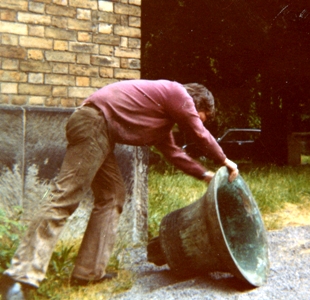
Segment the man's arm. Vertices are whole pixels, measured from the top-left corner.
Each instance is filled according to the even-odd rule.
[[[211,181],[214,175],[214,172],[205,169],[201,164],[194,160],[190,157],[181,149],[175,144],[172,132],[165,138],[163,142],[156,145],[155,146],[165,157],[168,161],[181,170],[185,173],[194,177],[198,179],[203,180],[208,183]],[[237,164],[236,164],[227,158],[226,157],[223,163],[222,161],[222,165],[227,167],[230,174],[229,177],[229,182],[231,182],[237,177],[239,173]]]
[[[184,151],[175,144],[172,132],[171,132],[165,137],[164,137],[162,142],[155,145],[154,146],[164,155],[166,159],[176,167],[181,170],[185,173],[194,177],[201,180],[205,180],[205,173],[209,171],[199,163],[186,154]]]

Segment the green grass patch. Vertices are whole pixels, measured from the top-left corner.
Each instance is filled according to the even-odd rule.
[[[310,172],[310,165],[302,165],[294,167],[286,166],[282,167],[272,165],[264,166],[249,164],[239,164],[240,174],[248,185],[256,201],[263,216],[283,209],[286,203],[296,204],[300,207],[304,206],[309,208],[310,198],[310,188],[309,184]],[[158,235],[159,225],[163,217],[167,214],[172,211],[190,204],[200,198],[205,192],[207,188],[206,184],[171,168],[164,172],[156,166],[151,169],[149,176],[149,236],[153,237]],[[274,229],[278,224],[265,224],[268,229]]]
[[[306,155],[301,155],[301,164],[310,164],[310,156]]]

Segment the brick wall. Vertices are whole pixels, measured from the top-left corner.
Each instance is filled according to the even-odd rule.
[[[99,88],[110,83],[125,79],[139,79],[140,75],[141,0],[9,0],[0,0],[0,105],[63,107],[74,107],[79,105],[83,99]]]
[[[139,79],[140,75],[141,0],[116,0],[112,1],[94,0],[0,0],[0,209],[9,212],[14,205],[22,206],[25,211],[24,216],[31,215],[41,201],[46,189],[45,184],[57,174],[66,149],[65,126],[67,119],[75,108],[86,97],[99,88],[110,83],[125,79]],[[115,152],[127,187],[126,202],[119,227],[119,246],[124,245],[138,244],[147,240],[147,149],[117,144]],[[85,228],[86,218],[83,206],[69,222],[67,232],[69,237],[83,232],[76,228]]]

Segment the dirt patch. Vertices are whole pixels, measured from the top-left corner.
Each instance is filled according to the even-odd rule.
[[[301,206],[295,204],[289,203],[284,204],[284,208],[274,213],[268,214],[263,217],[266,226],[268,230],[281,229],[285,227],[292,226],[305,226],[310,225],[310,204],[306,206],[305,205]]]

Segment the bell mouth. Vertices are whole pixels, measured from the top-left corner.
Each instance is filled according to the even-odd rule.
[[[222,234],[228,250],[234,264],[235,270],[232,270],[232,273],[254,286],[260,286],[266,283],[269,270],[268,245],[266,233],[259,209],[249,188],[240,175],[231,183],[228,182],[228,172],[226,167],[221,167],[212,180],[214,180],[212,190],[215,202],[218,219]]]

